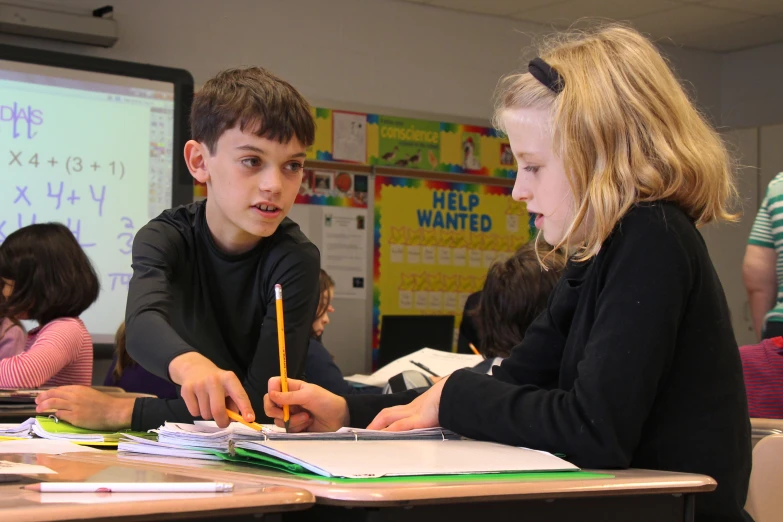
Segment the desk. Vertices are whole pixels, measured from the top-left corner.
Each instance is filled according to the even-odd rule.
[[[563,520],[585,522],[612,520],[630,520],[643,522],[692,521],[694,494],[713,491],[717,483],[708,476],[645,470],[626,470],[612,471],[613,478],[543,481],[505,481],[501,479],[479,480],[471,479],[443,482],[424,479],[409,483],[368,484],[364,483],[351,484],[325,479],[306,479],[247,465],[210,461],[148,456],[118,455],[113,450],[88,454],[71,454],[63,457],[86,462],[121,462],[124,466],[179,472],[220,481],[247,481],[279,484],[308,490],[315,495],[317,504],[310,510],[284,515],[286,521],[334,520],[371,521],[403,520],[407,522],[442,520],[495,520],[552,521]]]
[[[779,434],[783,433],[783,419],[774,419],[750,418],[751,427],[752,443],[753,447],[764,437],[768,435]]]
[[[38,464],[57,471],[57,475],[31,475],[23,477],[20,482],[0,485],[0,506],[5,520],[21,522],[80,520],[143,520],[184,519],[221,520],[230,516],[233,521],[258,520],[257,514],[284,512],[309,508],[315,500],[312,494],[300,488],[266,484],[258,480],[249,481],[238,475],[234,483],[235,491],[228,493],[117,493],[113,494],[83,493],[39,493],[22,489],[22,484],[42,481],[75,481],[94,480],[125,482],[178,482],[196,479],[183,468],[183,473],[173,473],[169,471],[125,466],[115,458],[99,462],[87,462],[67,458],[63,455],[34,455],[0,454],[0,460]],[[279,519],[280,514],[272,517]]]

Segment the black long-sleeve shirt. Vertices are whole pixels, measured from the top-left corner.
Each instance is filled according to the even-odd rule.
[[[528,328],[523,341],[490,377],[463,370],[451,374],[442,391],[438,420],[442,426],[469,437],[563,453],[580,467],[606,469],[631,467],[707,474],[719,482],[716,491],[696,498],[697,521],[749,521],[744,509],[751,463],[750,429],[741,366],[724,293],[701,235],[684,212],[670,203],[639,205],[627,213],[595,258],[583,263],[570,263],[550,298],[547,310]],[[414,393],[395,397],[348,397],[352,424],[363,425],[382,407],[409,401]]]
[[[258,418],[263,422],[263,399],[269,378],[279,374],[278,348],[274,285],[282,284],[283,296],[288,375],[297,378],[303,377],[311,327],[318,300],[319,252],[294,222],[286,218],[272,235],[247,252],[234,255],[221,251],[214,241],[208,228],[205,214],[206,202],[200,202],[166,211],[143,227],[136,235],[133,246],[133,275],[130,282],[126,315],[127,349],[132,358],[153,374],[169,380],[168,365],[176,356],[196,350],[224,370],[233,371],[242,382]],[[131,427],[138,430],[158,427],[165,421],[188,421],[192,420],[182,399],[136,399]]]

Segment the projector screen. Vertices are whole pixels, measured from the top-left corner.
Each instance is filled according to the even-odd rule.
[[[110,343],[124,316],[128,285],[131,275],[131,247],[136,232],[152,218],[174,205],[192,200],[192,184],[182,164],[183,130],[192,93],[192,78],[184,71],[25,50],[21,56],[32,56],[32,60],[12,59],[0,48],[0,242],[17,229],[30,224],[54,221],[66,224],[90,258],[99,276],[101,287],[99,300],[81,316],[96,343]],[[166,79],[149,79],[156,76],[170,77]],[[128,73],[143,72],[145,77]]]

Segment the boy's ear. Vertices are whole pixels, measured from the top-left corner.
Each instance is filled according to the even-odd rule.
[[[205,145],[194,140],[190,140],[185,144],[184,151],[185,161],[192,176],[200,183],[206,184],[209,180],[209,174],[206,163],[206,160],[209,155],[209,151]]]

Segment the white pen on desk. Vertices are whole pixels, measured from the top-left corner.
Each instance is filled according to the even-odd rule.
[[[72,482],[44,482],[24,486],[24,489],[46,493],[66,492],[71,493],[121,493],[125,492],[134,493],[155,493],[160,492],[193,493],[226,492],[232,492],[234,487],[233,483],[215,482],[168,482],[108,483]]]

